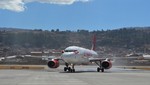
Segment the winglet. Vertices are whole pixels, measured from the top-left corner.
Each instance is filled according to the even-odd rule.
[[[96,35],[93,35],[92,46],[91,50],[95,50],[96,48]]]

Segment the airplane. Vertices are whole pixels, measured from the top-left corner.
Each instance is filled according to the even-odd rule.
[[[126,57],[129,58],[140,60],[150,60],[150,55],[148,54],[143,54],[139,53],[141,54],[127,54]]]
[[[104,72],[104,69],[110,69],[112,67],[112,63],[110,59],[108,58],[101,58],[99,57],[97,52],[95,51],[96,43],[96,37],[94,34],[92,43],[92,47],[91,49],[87,49],[82,47],[76,46],[70,46],[66,48],[66,49],[62,51],[62,55],[58,58],[53,58],[53,59],[48,61],[47,64],[49,68],[58,68],[59,66],[59,60],[63,60],[65,63],[64,72],[75,72],[75,68],[74,67],[75,65],[79,65],[85,63],[93,62],[98,65],[97,70],[97,72],[100,72],[101,69],[101,72]]]
[[[0,61],[3,61],[5,58],[6,57],[0,57]]]
[[[137,58],[140,60],[150,60],[150,55],[146,54],[143,54],[142,57]]]

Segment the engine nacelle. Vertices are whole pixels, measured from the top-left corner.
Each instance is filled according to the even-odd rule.
[[[103,60],[101,64],[104,69],[110,69],[112,66],[112,62],[108,60],[104,60],[104,62]]]
[[[59,61],[56,59],[54,59],[50,61],[49,60],[47,64],[49,68],[55,68],[59,67]]]

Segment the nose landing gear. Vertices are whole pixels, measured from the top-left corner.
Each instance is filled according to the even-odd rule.
[[[72,68],[68,66],[70,65],[67,63],[65,63],[66,67],[64,67],[64,71],[67,72],[72,72],[70,73],[75,72],[74,65],[75,64],[71,64]]]

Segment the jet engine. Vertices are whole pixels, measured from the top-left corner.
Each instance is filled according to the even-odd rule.
[[[104,62],[103,60],[101,64],[104,69],[110,69],[112,66],[112,62],[109,60],[104,60]]]
[[[49,68],[55,68],[59,67],[59,61],[56,59],[52,59],[50,62],[49,60],[47,64]]]

